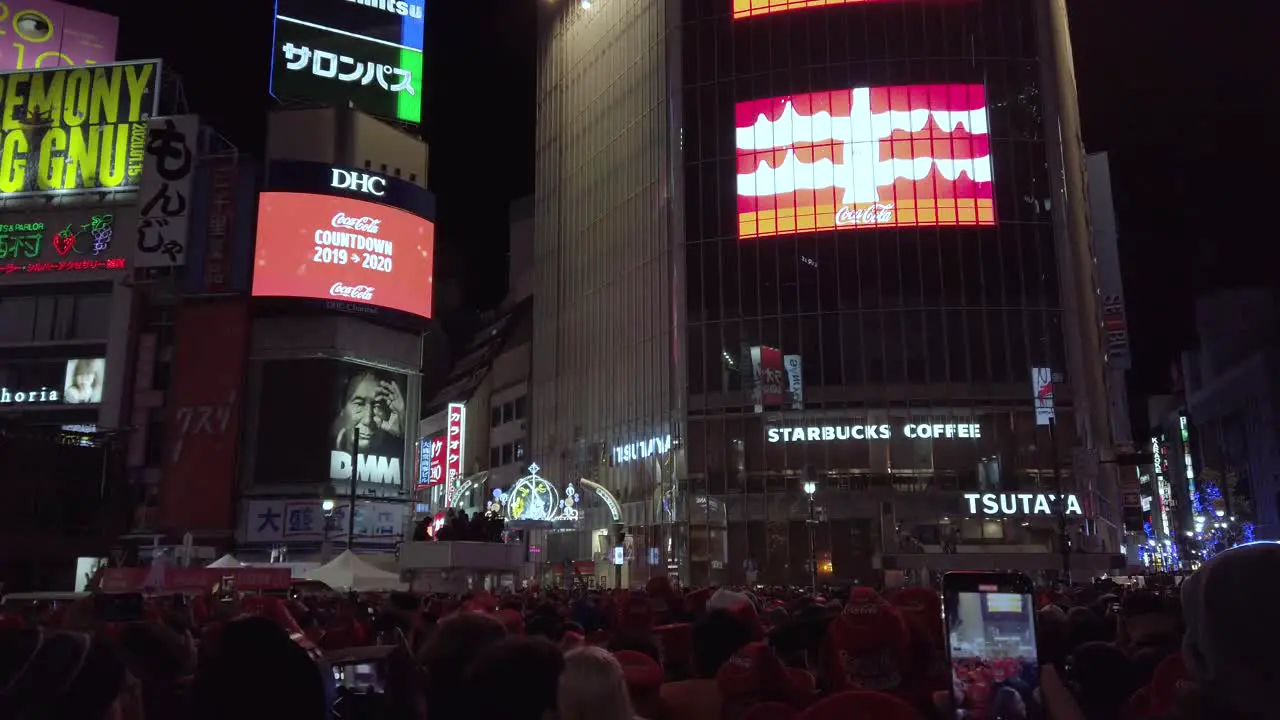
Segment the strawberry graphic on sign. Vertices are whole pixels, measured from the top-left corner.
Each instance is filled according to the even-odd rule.
[[[65,256],[73,250],[76,240],[76,236],[70,225],[56,234],[53,240],[54,249],[61,255]]]

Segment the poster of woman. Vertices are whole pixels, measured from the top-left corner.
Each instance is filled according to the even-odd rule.
[[[79,358],[67,360],[63,397],[66,404],[101,404],[106,361],[102,358]]]

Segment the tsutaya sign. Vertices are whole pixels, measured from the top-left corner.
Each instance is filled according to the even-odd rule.
[[[1006,516],[1019,515],[1057,515],[1057,496],[1053,494],[1013,493],[965,493],[969,514],[1000,515]],[[1065,515],[1083,515],[1078,496],[1072,494],[1066,496]]]
[[[624,463],[670,452],[672,445],[672,439],[670,435],[661,437],[657,437],[642,441],[627,444],[614,447],[612,451],[614,463]]]
[[[868,424],[864,425],[833,425],[781,428],[772,427],[767,429],[767,438],[769,443],[792,442],[810,442],[856,440],[888,440],[895,436],[895,428],[888,424]],[[912,439],[976,439],[981,437],[981,426],[976,423],[953,424],[907,423],[900,426],[901,436]]]

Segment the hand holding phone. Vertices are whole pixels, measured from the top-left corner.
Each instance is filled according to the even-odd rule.
[[[955,718],[967,720],[1028,720],[1030,707],[1035,703],[1035,690],[1039,683],[1039,652],[1036,633],[1033,587],[1027,576],[1015,573],[952,572],[945,575],[943,581],[943,611],[947,641],[948,662],[952,672]]]

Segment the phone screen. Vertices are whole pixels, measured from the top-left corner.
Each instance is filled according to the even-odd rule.
[[[379,666],[374,663],[356,663],[358,664],[337,665],[332,668],[335,682],[340,687],[350,690],[364,693],[371,692],[380,692],[384,691],[382,676]]]
[[[969,574],[949,582],[953,573],[944,578],[944,613],[947,629],[948,656],[953,678],[953,696],[957,717],[966,720],[1027,720],[1028,706],[1034,705],[1034,692],[1038,684],[1039,662],[1036,640],[1034,603],[1029,581],[1018,575]]]

